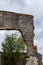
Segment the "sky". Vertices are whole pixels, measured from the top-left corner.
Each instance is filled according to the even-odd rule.
[[[34,24],[35,28],[34,32],[35,34],[34,41],[34,45],[36,45],[39,53],[42,54],[42,58],[43,56],[43,0],[0,0],[0,10],[10,11],[19,13],[30,14],[34,16]]]

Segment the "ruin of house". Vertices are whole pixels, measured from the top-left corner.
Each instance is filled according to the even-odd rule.
[[[12,12],[4,11],[0,11],[0,30],[19,30],[21,33],[23,37],[24,41],[27,46],[27,58],[26,56],[27,63],[26,61],[25,65],[41,65],[42,61],[42,56],[37,52],[37,48],[38,47],[34,46],[33,42],[34,44],[34,18],[33,20],[34,16],[28,14],[24,14]],[[2,57],[1,56],[2,56],[0,52],[0,64],[1,65],[2,61]]]

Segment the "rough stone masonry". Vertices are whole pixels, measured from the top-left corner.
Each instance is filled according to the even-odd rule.
[[[37,52],[37,48],[38,47],[34,46],[33,41],[34,43],[34,23],[33,18],[35,18],[31,15],[18,13],[5,11],[0,11],[0,30],[19,30],[21,33],[24,39],[24,41],[27,46],[27,57],[26,61],[27,59],[26,65],[41,65],[42,61],[42,56]],[[1,65],[1,58],[0,60],[0,65]]]

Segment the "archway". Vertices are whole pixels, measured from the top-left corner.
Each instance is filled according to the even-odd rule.
[[[34,37],[34,27],[33,16],[32,15],[22,14],[15,13],[6,11],[0,11],[0,30],[19,30],[20,31],[22,36],[23,36],[24,41],[27,46],[27,57],[29,58],[31,56],[35,56],[35,52],[36,54],[33,43]]]
[[[0,30],[0,43],[2,46],[2,42],[6,39],[6,35],[12,35],[12,34],[18,38],[22,37],[21,32],[20,32],[16,30]],[[21,58],[19,63],[19,60],[17,64],[18,65],[20,62],[21,64],[22,65],[24,64],[25,65],[26,58],[23,58],[23,61]],[[22,51],[22,52],[26,57],[27,51],[27,47],[25,43],[25,50]],[[3,65],[3,59],[2,61],[2,65]],[[11,60],[9,64],[12,63]],[[1,48],[0,50],[1,52]],[[1,46],[0,45],[0,47],[1,47]],[[13,63],[14,63],[14,62],[13,61]]]
[[[29,46],[32,46],[34,38],[34,29],[33,16],[32,15],[22,14],[15,13],[6,11],[0,11],[0,30],[19,30],[21,33],[28,48],[27,51],[27,55],[30,56],[30,55],[34,55],[32,48],[30,52],[29,48],[30,50],[31,47]]]

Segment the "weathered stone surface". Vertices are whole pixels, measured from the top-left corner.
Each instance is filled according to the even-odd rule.
[[[26,46],[27,44],[29,48],[29,44],[33,43],[34,35],[34,29],[33,20],[33,16],[32,15],[22,14],[15,13],[11,12],[4,11],[0,11],[0,19],[1,17],[0,22],[0,29],[15,29],[20,31],[23,37],[26,44]],[[30,50],[30,48],[27,49]],[[33,54],[32,51],[31,54]],[[31,50],[32,50],[32,49],[31,48]],[[29,53],[29,52],[28,51],[28,53]]]
[[[32,15],[28,15],[28,14],[19,14],[20,13],[8,12],[8,11],[0,11],[0,30],[19,30],[21,33],[24,39],[25,44],[27,45],[27,57],[30,57],[29,59],[29,62],[27,62],[27,65],[28,65],[29,62],[30,62],[30,64],[29,65],[33,65],[31,64],[31,59],[33,61],[35,59],[36,60],[36,62],[35,61],[33,63],[36,63],[36,65],[37,65],[37,59],[35,58],[37,56],[38,59],[38,56],[37,56],[37,47],[33,45],[33,41],[34,41],[34,22],[33,22],[33,16]],[[31,56],[35,56],[35,57],[31,57]],[[39,60],[42,59],[40,58]],[[41,61],[40,61],[41,64]],[[40,57],[40,56],[39,56]],[[35,64],[34,65],[35,65]]]
[[[38,65],[42,65],[42,58],[41,54],[37,53],[36,56],[38,59]]]
[[[31,56],[26,60],[29,61],[25,64],[28,65],[38,65],[38,61],[37,57],[33,57]]]

